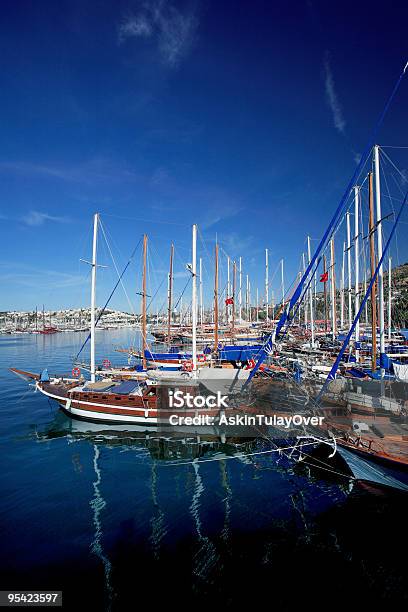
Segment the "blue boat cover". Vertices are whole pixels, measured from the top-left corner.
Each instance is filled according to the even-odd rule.
[[[105,386],[99,386],[96,388],[91,387],[86,384],[83,388],[84,391],[95,393],[103,393],[111,389],[114,385],[113,381],[109,383],[107,382]]]
[[[225,350],[259,350],[263,347],[262,346],[261,344],[255,344],[251,345],[226,345],[222,347],[224,351]]]
[[[230,347],[232,348],[221,350],[219,352],[219,356],[221,360],[232,361],[247,361],[256,358],[259,352],[260,348],[256,347]]]
[[[126,380],[124,381],[123,381],[118,385],[112,388],[111,387],[111,392],[115,394],[126,395],[133,392],[134,391],[139,387],[139,383],[136,381]]]
[[[359,369],[355,368],[349,368],[348,371],[348,373],[352,375],[355,378],[365,378],[366,374],[365,372]]]
[[[221,360],[234,361],[246,361],[256,357],[262,346],[261,344],[253,345],[222,345],[220,342],[219,349],[219,356]],[[192,354],[188,353],[173,352],[161,353],[153,353],[145,349],[145,358],[152,361],[169,360],[167,361],[176,360],[192,360]],[[208,347],[203,351],[205,355],[212,350]]]
[[[408,340],[408,329],[401,329],[399,330],[401,335],[403,336],[405,340]]]
[[[162,353],[153,353],[145,349],[145,358],[151,360],[162,360],[164,359],[169,360],[173,360],[184,359],[188,360],[192,358],[192,354],[182,353],[176,353],[172,352]]]

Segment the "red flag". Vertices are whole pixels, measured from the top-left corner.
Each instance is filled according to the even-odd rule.
[[[324,283],[328,281],[328,271],[324,272],[326,273],[321,274],[320,278],[320,282],[323,282]]]
[[[234,298],[232,297],[227,297],[225,301],[225,304],[228,305],[233,305],[234,303]]]

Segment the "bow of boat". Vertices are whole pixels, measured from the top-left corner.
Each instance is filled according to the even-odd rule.
[[[23,379],[28,381],[31,380],[38,380],[40,379],[40,375],[36,373],[26,371],[15,368],[9,368],[9,370],[17,376]]]

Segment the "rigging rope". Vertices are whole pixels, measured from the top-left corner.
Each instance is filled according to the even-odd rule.
[[[367,161],[371,150],[375,143],[377,135],[392,102],[398,90],[405,73],[408,66],[407,62],[394,87],[377,121],[372,131],[360,160],[349,182],[337,208],[330,222],[297,287],[290,301],[288,308],[283,311],[276,328],[275,337],[277,339],[283,327],[289,319],[291,311],[301,295],[303,286],[321,252],[325,247],[332,234],[339,219],[343,211],[344,206],[354,185],[356,180]],[[247,386],[255,374],[266,357],[266,352],[262,350],[257,362],[245,384]],[[270,337],[272,342],[272,333]]]
[[[318,402],[326,390],[329,381],[334,379],[341,360],[350,341],[352,335],[366,303],[372,287],[376,281],[378,273],[395,232],[407,200],[408,196],[408,190],[398,213],[397,217],[391,230],[390,235],[384,248],[381,257],[378,262],[376,269],[372,277],[364,297],[362,301],[358,312],[348,333],[336,360],[333,365],[317,398]]]
[[[142,240],[141,237],[138,243],[132,253],[127,263],[119,277],[104,306],[98,316],[95,323],[95,328],[98,323],[106,309],[111,299],[117,288],[121,282],[124,275],[126,271],[131,263],[138,248]],[[74,357],[74,362],[76,361],[83,350],[89,340],[90,340],[91,334],[90,332],[87,337],[83,343],[75,358]]]

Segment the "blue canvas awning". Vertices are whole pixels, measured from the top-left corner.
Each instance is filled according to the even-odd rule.
[[[123,381],[118,385],[116,386],[111,389],[111,392],[115,394],[126,395],[133,392],[138,388],[139,388],[139,384],[137,381],[125,380],[127,381]]]
[[[403,336],[405,340],[408,340],[408,329],[400,329],[399,331],[402,336]]]

